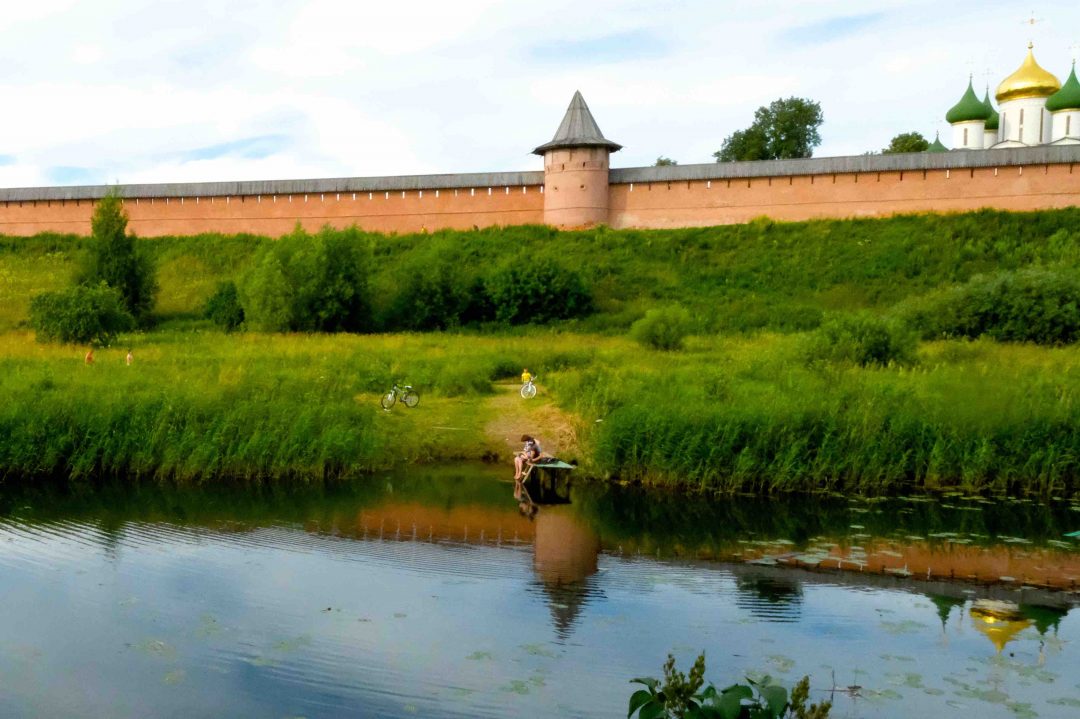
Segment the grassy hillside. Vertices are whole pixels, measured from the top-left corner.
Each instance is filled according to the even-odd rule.
[[[374,248],[373,289],[377,315],[416,277],[530,263],[557,263],[580,272],[594,292],[596,313],[548,327],[483,327],[462,332],[403,335],[224,335],[199,318],[199,308],[221,280],[240,278],[268,238],[204,236],[140,240],[155,260],[161,285],[157,328],[123,338],[125,349],[103,350],[93,368],[82,365],[80,348],[36,344],[26,326],[29,296],[72,281],[88,241],[74,237],[0,238],[0,476],[7,474],[126,472],[196,481],[221,476],[324,476],[417,461],[483,457],[497,450],[483,431],[492,420],[491,383],[513,377],[525,365],[541,376],[542,394],[576,416],[575,433],[591,474],[727,490],[893,492],[925,487],[1049,495],[1080,490],[1080,349],[961,340],[923,342],[909,363],[868,368],[840,360],[807,361],[807,333],[831,314],[863,310],[879,315],[982,273],[1039,267],[1069,271],[1080,269],[1080,210],[1012,214],[998,212],[783,224],[761,221],[740,226],[662,231],[558,231],[538,226],[400,236],[363,235]],[[677,301],[692,311],[694,335],[681,352],[642,349],[626,337],[629,326],[649,309]],[[411,381],[425,393],[420,412],[386,414],[376,409],[377,394],[397,378]],[[135,347],[136,364],[127,369],[120,360],[127,345]]]
[[[883,310],[907,298],[990,271],[1035,266],[1080,267],[1080,209],[1024,213],[987,211],[952,215],[917,215],[880,219],[775,223],[765,220],[735,226],[645,231],[600,229],[566,232],[535,226],[406,235],[365,235],[375,248],[375,286],[383,302],[410,279],[449,267],[477,269],[527,262],[562,264],[581,272],[594,289],[599,313],[577,325],[579,329],[620,332],[649,307],[678,301],[701,315],[700,331],[710,333],[764,329],[788,331],[817,326],[823,312],[864,308]],[[141,243],[156,259],[162,288],[157,310],[165,317],[195,313],[220,280],[237,278],[267,237],[202,235],[148,239]],[[54,288],[67,281],[85,249],[85,240],[68,236],[44,235],[31,238],[0,238],[0,329],[11,328],[26,317],[29,293]]]

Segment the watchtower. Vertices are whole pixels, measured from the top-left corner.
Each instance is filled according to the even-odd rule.
[[[545,180],[544,223],[558,227],[581,227],[607,223],[609,208],[609,155],[623,147],[604,137],[580,92],[575,93],[553,140],[536,148],[533,153],[544,157]]]

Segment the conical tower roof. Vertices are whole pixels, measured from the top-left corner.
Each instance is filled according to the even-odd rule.
[[[578,147],[605,147],[613,152],[619,150],[623,146],[605,139],[579,90],[574,95],[563,119],[552,140],[534,149],[533,153],[539,155],[554,149]]]
[[[937,133],[934,142],[929,145],[928,149],[924,152],[933,153],[941,153],[946,152],[949,150],[941,143],[939,133]]]
[[[988,87],[982,104],[989,110],[990,114],[985,123],[985,130],[998,130],[999,128],[1000,120],[999,113],[994,109],[989,96]]]
[[[1080,109],[1080,81],[1078,81],[1075,70],[1075,60],[1070,75],[1060,90],[1051,96],[1046,103],[1046,110],[1054,112],[1061,110],[1073,110]]]
[[[988,108],[976,97],[970,78],[969,85],[959,102],[948,111],[945,117],[946,121],[952,124],[963,122],[987,120],[989,116]]]

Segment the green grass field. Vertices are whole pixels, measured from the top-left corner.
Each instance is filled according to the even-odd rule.
[[[30,295],[70,283],[86,250],[86,240],[72,237],[0,238],[0,476],[127,474],[194,482],[229,476],[321,478],[411,462],[475,459],[499,453],[484,428],[493,420],[492,383],[512,379],[525,365],[541,377],[542,396],[571,415],[586,470],[596,476],[732,491],[839,491],[872,494],[938,489],[1050,496],[1080,490],[1080,419],[1074,399],[1080,389],[1080,349],[978,341],[924,341],[913,364],[872,368],[840,362],[807,363],[805,334],[834,312],[860,310],[887,315],[896,305],[984,272],[1031,267],[1080,269],[1080,210],[1020,214],[983,212],[962,215],[782,224],[760,221],[741,226],[680,230],[559,232],[539,226],[401,236],[365,236],[375,244],[375,310],[418,268],[557,261],[580,270],[594,291],[597,313],[547,327],[489,327],[445,333],[356,335],[223,334],[199,318],[200,307],[221,280],[238,278],[266,238],[204,236],[140,241],[155,260],[161,286],[155,327],[98,352],[94,366],[83,365],[84,348],[36,343],[26,324]],[[677,301],[692,311],[695,328],[683,351],[646,350],[625,337],[629,326],[648,309]],[[424,400],[416,412],[378,410],[378,395],[399,378],[420,387]],[[137,358],[132,368],[121,361],[129,345]]]

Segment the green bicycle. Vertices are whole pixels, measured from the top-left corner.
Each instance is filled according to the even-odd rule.
[[[409,408],[415,408],[418,404],[420,399],[418,393],[409,385],[400,386],[396,383],[394,383],[391,390],[382,396],[380,402],[383,409],[389,411],[396,403],[400,399],[403,404]]]

